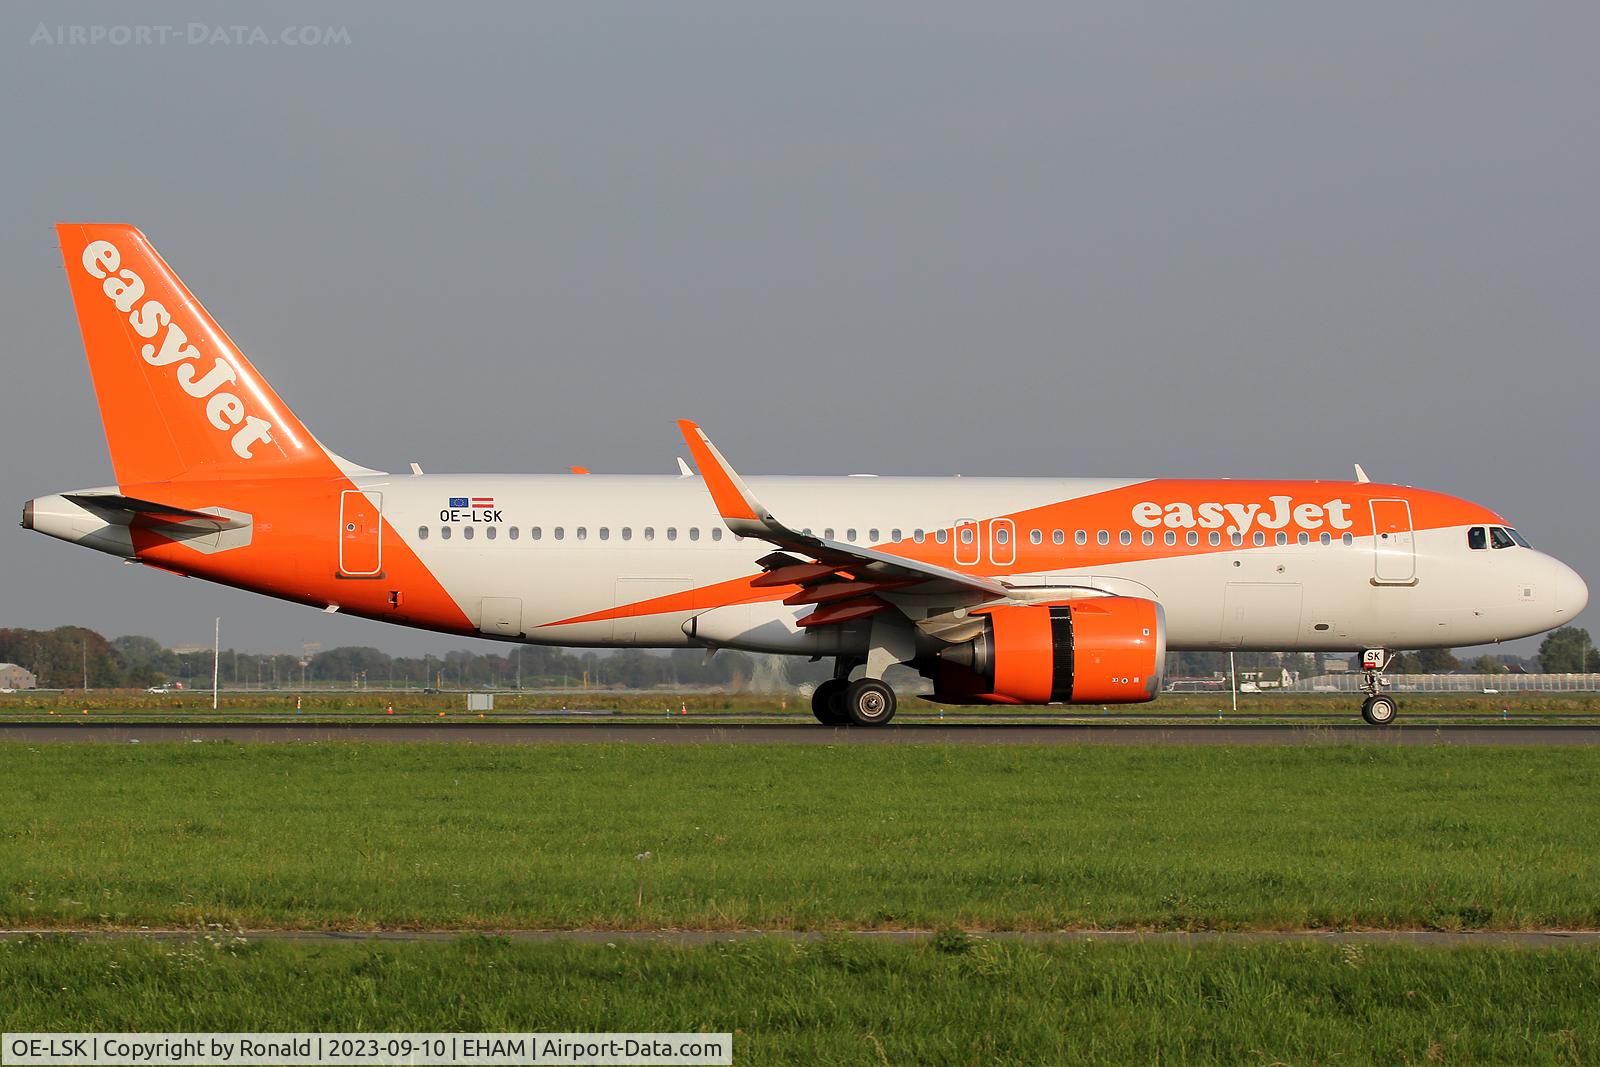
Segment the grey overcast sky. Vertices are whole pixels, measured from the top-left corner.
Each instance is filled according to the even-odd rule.
[[[1533,539],[1600,585],[1594,423],[1600,341],[1600,5],[1550,3],[1116,4],[879,4],[156,5],[8,3],[0,13],[0,311],[8,327],[0,436],[0,502],[110,482],[110,468],[51,224],[62,218],[138,224],[319,437],[368,466],[430,470],[670,472],[682,447],[671,420],[694,416],[745,472],[1346,477],[1357,459],[1376,477],[1462,494],[1505,512]],[[359,643],[418,653],[463,643],[319,613],[122,564],[7,525],[0,529],[0,626],[78,623],[180,643],[206,640],[219,613],[226,642],[259,649]],[[304,25],[337,30],[333,45],[190,43],[195,24],[258,27],[269,41]],[[70,27],[143,27],[168,43],[72,44]]]

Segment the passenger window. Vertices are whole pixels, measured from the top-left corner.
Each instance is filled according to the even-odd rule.
[[[1146,530],[1142,532],[1141,537],[1142,544],[1147,545],[1154,545],[1155,538],[1154,531]]]
[[[854,543],[857,539],[857,531],[853,528],[849,528],[846,532],[845,540],[849,542]]]
[[[1004,527],[998,527],[993,530],[994,537],[997,544],[1003,545],[1009,543],[1009,531]]]
[[[1515,547],[1515,542],[1503,527],[1490,527],[1491,544],[1493,549],[1501,549]]]
[[[653,527],[646,527],[643,531],[643,539],[646,541],[653,541],[655,538],[655,532]]]
[[[1108,545],[1110,539],[1108,530],[1100,530],[1097,534],[1097,543],[1100,545]]]
[[[1232,546],[1237,547],[1242,546],[1244,542],[1244,537],[1241,531],[1235,530],[1230,532],[1230,542]]]
[[[1175,531],[1171,530],[1164,531],[1163,540],[1167,546],[1175,546],[1177,543],[1177,535]]]
[[[451,527],[445,526],[440,528],[440,538],[446,540],[451,538]]]
[[[1326,546],[1331,544],[1331,534],[1325,531],[1320,534],[1319,538],[1320,544]]]
[[[554,528],[553,527],[552,535],[554,540],[564,540],[564,528],[559,526]]]
[[[1057,545],[1061,545],[1065,543],[1065,531],[1057,529],[1052,532],[1052,542]]]
[[[1253,541],[1256,546],[1261,546],[1265,544],[1266,540],[1264,532],[1260,531],[1256,531],[1253,536]]]
[[[508,531],[508,536],[510,540],[518,540],[519,536],[519,527],[511,526]]]
[[[925,530],[918,528],[913,531],[913,541],[918,544],[925,542]]]
[[[1288,544],[1288,538],[1286,532],[1280,531],[1275,534],[1275,544],[1278,546],[1284,546]]]
[[[1035,529],[1030,532],[1030,543],[1034,545],[1042,544],[1043,537],[1041,530]]]
[[[891,530],[891,542],[898,543],[903,540],[903,531],[899,528],[895,528]]]
[[[1485,527],[1473,527],[1468,530],[1468,545],[1470,550],[1487,550],[1487,533]]]
[[[1303,531],[1298,534],[1298,544],[1301,546],[1308,546],[1310,543],[1310,537],[1309,533]]]
[[[1214,547],[1221,545],[1221,535],[1219,531],[1211,531],[1208,538],[1209,544]]]
[[[698,541],[700,536],[700,531],[698,527],[691,527],[688,532],[690,541]]]
[[[610,532],[608,527],[603,526],[598,529],[598,536],[601,541],[605,541],[609,540]]]
[[[575,538],[581,541],[587,539],[587,528],[583,526],[575,528]]]
[[[497,538],[497,528],[491,525],[485,528],[485,535],[487,539],[492,540]]]
[[[1349,546],[1353,545],[1354,539],[1352,534],[1346,531],[1341,538],[1342,544]]]
[[[940,545],[947,543],[948,537],[948,531],[944,529],[941,529],[935,532],[935,541]]]
[[[665,533],[666,539],[669,541],[676,541],[678,532],[676,527],[667,527]]]
[[[869,529],[868,536],[869,542],[875,543],[880,540],[879,535],[880,532],[877,528]]]
[[[530,539],[536,541],[540,540],[542,537],[542,527],[532,527],[530,530]]]
[[[1190,530],[1186,535],[1186,541],[1189,546],[1196,546],[1199,542],[1199,535],[1197,531]]]
[[[632,537],[632,529],[629,527],[624,527],[620,529],[620,538],[624,541],[631,541]]]
[[[823,540],[834,540],[835,531],[834,528],[824,528],[823,535]]]
[[[972,544],[974,539],[974,532],[970,527],[966,527],[960,530],[960,538],[962,544]]]
[[[713,527],[711,530],[711,540],[716,541],[722,540],[723,534],[723,529],[720,527]]]
[[[1087,542],[1087,531],[1081,529],[1076,531],[1075,536],[1075,543],[1078,545],[1085,545]]]
[[[423,526],[418,529],[418,540],[426,540],[429,536],[429,527]]]
[[[470,526],[465,526],[462,530],[462,538],[471,540],[474,536],[474,528]]]
[[[1119,543],[1125,546],[1132,543],[1132,536],[1130,531],[1124,530],[1119,533]]]

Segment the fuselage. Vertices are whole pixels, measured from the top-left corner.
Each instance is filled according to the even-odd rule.
[[[790,524],[842,542],[1001,580],[1021,590],[1093,590],[1154,599],[1164,607],[1171,649],[1346,650],[1367,647],[1450,647],[1514,639],[1569,622],[1588,600],[1583,580],[1562,562],[1526,546],[1498,513],[1456,497],[1408,487],[1365,482],[1043,478],[751,477],[750,487]],[[772,652],[837,654],[866,638],[850,626],[809,633],[797,621],[809,609],[781,603],[791,589],[753,586],[766,545],[727,530],[699,477],[575,475],[352,475],[331,479],[180,481],[119,488],[122,493],[201,511],[248,516],[243,529],[170,538],[176,527],[117,526],[58,496],[33,502],[28,520],[35,529],[167,569],[329,609],[446,632],[556,645],[674,647],[708,644]]]

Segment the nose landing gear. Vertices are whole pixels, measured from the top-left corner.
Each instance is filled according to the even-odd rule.
[[[1362,717],[1369,725],[1382,726],[1391,724],[1397,715],[1398,703],[1383,691],[1385,684],[1383,673],[1398,654],[1381,648],[1364,650],[1362,657],[1362,691],[1367,694],[1361,708]]]

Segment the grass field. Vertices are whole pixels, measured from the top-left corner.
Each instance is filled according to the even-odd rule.
[[[451,944],[242,944],[231,941],[78,943],[56,938],[0,946],[0,1030],[728,1031],[738,1064],[1407,1063],[1591,1064],[1600,1041],[1600,950],[1431,949],[1365,945],[1028,945],[947,938],[936,944],[892,945],[838,936],[808,946],[768,941],[701,947],[512,944],[479,938]]]
[[[0,922],[9,925],[384,927],[514,928],[1056,928],[1065,926],[1538,928],[1600,926],[1600,749],[1354,746],[1117,748],[951,746],[307,745],[0,746]]]

